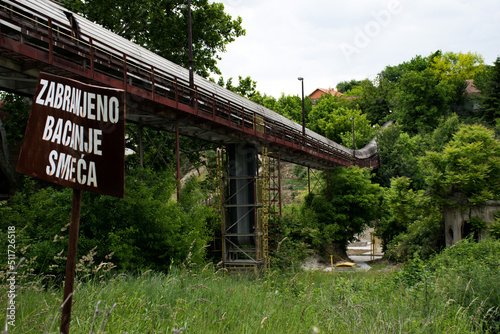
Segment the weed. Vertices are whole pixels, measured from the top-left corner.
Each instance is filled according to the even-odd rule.
[[[76,333],[203,333],[396,333],[479,333],[496,332],[495,321],[498,317],[498,301],[494,288],[499,276],[497,259],[500,242],[484,244],[464,244],[445,252],[436,262],[426,263],[417,257],[399,273],[391,271],[365,272],[294,272],[274,270],[259,276],[241,275],[229,275],[217,265],[196,266],[189,255],[180,267],[172,266],[168,274],[147,271],[134,275],[116,274],[103,279],[93,274],[78,282],[75,291],[71,329]],[[19,291],[19,308],[16,318],[17,324],[10,332],[27,334],[53,330],[53,324],[58,315],[52,305],[61,305],[61,289],[43,285],[40,279],[30,276],[31,282],[24,280]],[[471,259],[474,254],[480,254],[486,264],[479,269],[486,271],[479,277],[478,267],[464,265],[463,259]],[[0,302],[4,305],[6,299],[2,296]]]

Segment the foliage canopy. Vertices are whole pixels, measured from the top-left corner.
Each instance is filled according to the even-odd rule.
[[[421,159],[421,166],[427,175],[427,182],[433,194],[448,203],[468,206],[484,205],[486,201],[500,198],[500,142],[494,138],[494,132],[481,125],[463,125],[441,152],[428,152],[426,156]],[[454,199],[450,203],[450,199],[457,195]]]
[[[188,29],[186,1],[172,0],[62,0],[63,4],[69,9],[76,12],[118,34],[181,66],[188,67],[188,40],[187,33]],[[212,72],[220,75],[220,71],[217,67],[217,60],[220,60],[219,52],[225,52],[227,44],[244,35],[246,31],[241,27],[242,21],[241,17],[234,19],[224,11],[224,4],[205,0],[192,0],[192,29],[194,71],[205,78]]]

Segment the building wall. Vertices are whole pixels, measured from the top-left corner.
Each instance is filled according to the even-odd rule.
[[[469,210],[463,210],[453,207],[449,207],[444,210],[446,245],[447,247],[451,246],[465,237],[466,229],[465,223],[469,218]],[[490,201],[485,206],[472,208],[471,213],[471,217],[477,217],[481,218],[488,223],[495,220],[494,214],[500,210],[500,201]],[[484,229],[479,236],[480,241],[488,236],[488,231]]]

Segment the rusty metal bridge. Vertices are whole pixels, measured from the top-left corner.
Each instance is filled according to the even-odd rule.
[[[92,84],[125,90],[127,98],[126,121],[131,122],[213,142],[227,147],[229,166],[224,177],[227,181],[228,201],[223,201],[223,210],[227,210],[227,221],[222,222],[221,233],[224,263],[228,265],[260,265],[265,262],[265,252],[260,245],[267,244],[262,240],[263,230],[259,225],[257,212],[262,206],[262,196],[256,195],[258,167],[258,155],[270,151],[280,160],[287,161],[321,170],[341,166],[378,167],[378,157],[376,145],[373,141],[363,149],[354,151],[338,144],[308,129],[303,133],[302,126],[280,115],[219,86],[199,76],[194,75],[194,85],[189,85],[189,71],[155,54],[48,0],[1,0],[0,5],[0,89],[29,97],[34,96],[38,75],[42,71]]]

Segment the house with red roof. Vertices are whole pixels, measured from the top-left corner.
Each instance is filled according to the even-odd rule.
[[[469,79],[465,81],[467,85],[464,94],[467,99],[466,106],[467,109],[471,109],[474,112],[479,111],[480,107],[478,100],[479,95],[480,97],[481,91],[474,85],[474,81],[473,79]]]
[[[466,88],[466,95],[468,96],[477,95],[478,95],[482,92],[474,85],[474,81],[473,79],[469,79],[465,81],[467,85]]]
[[[339,97],[343,95],[342,93],[337,91],[333,89],[330,89],[318,88],[312,92],[309,96],[314,106],[316,101],[317,100],[323,96],[328,94]]]

